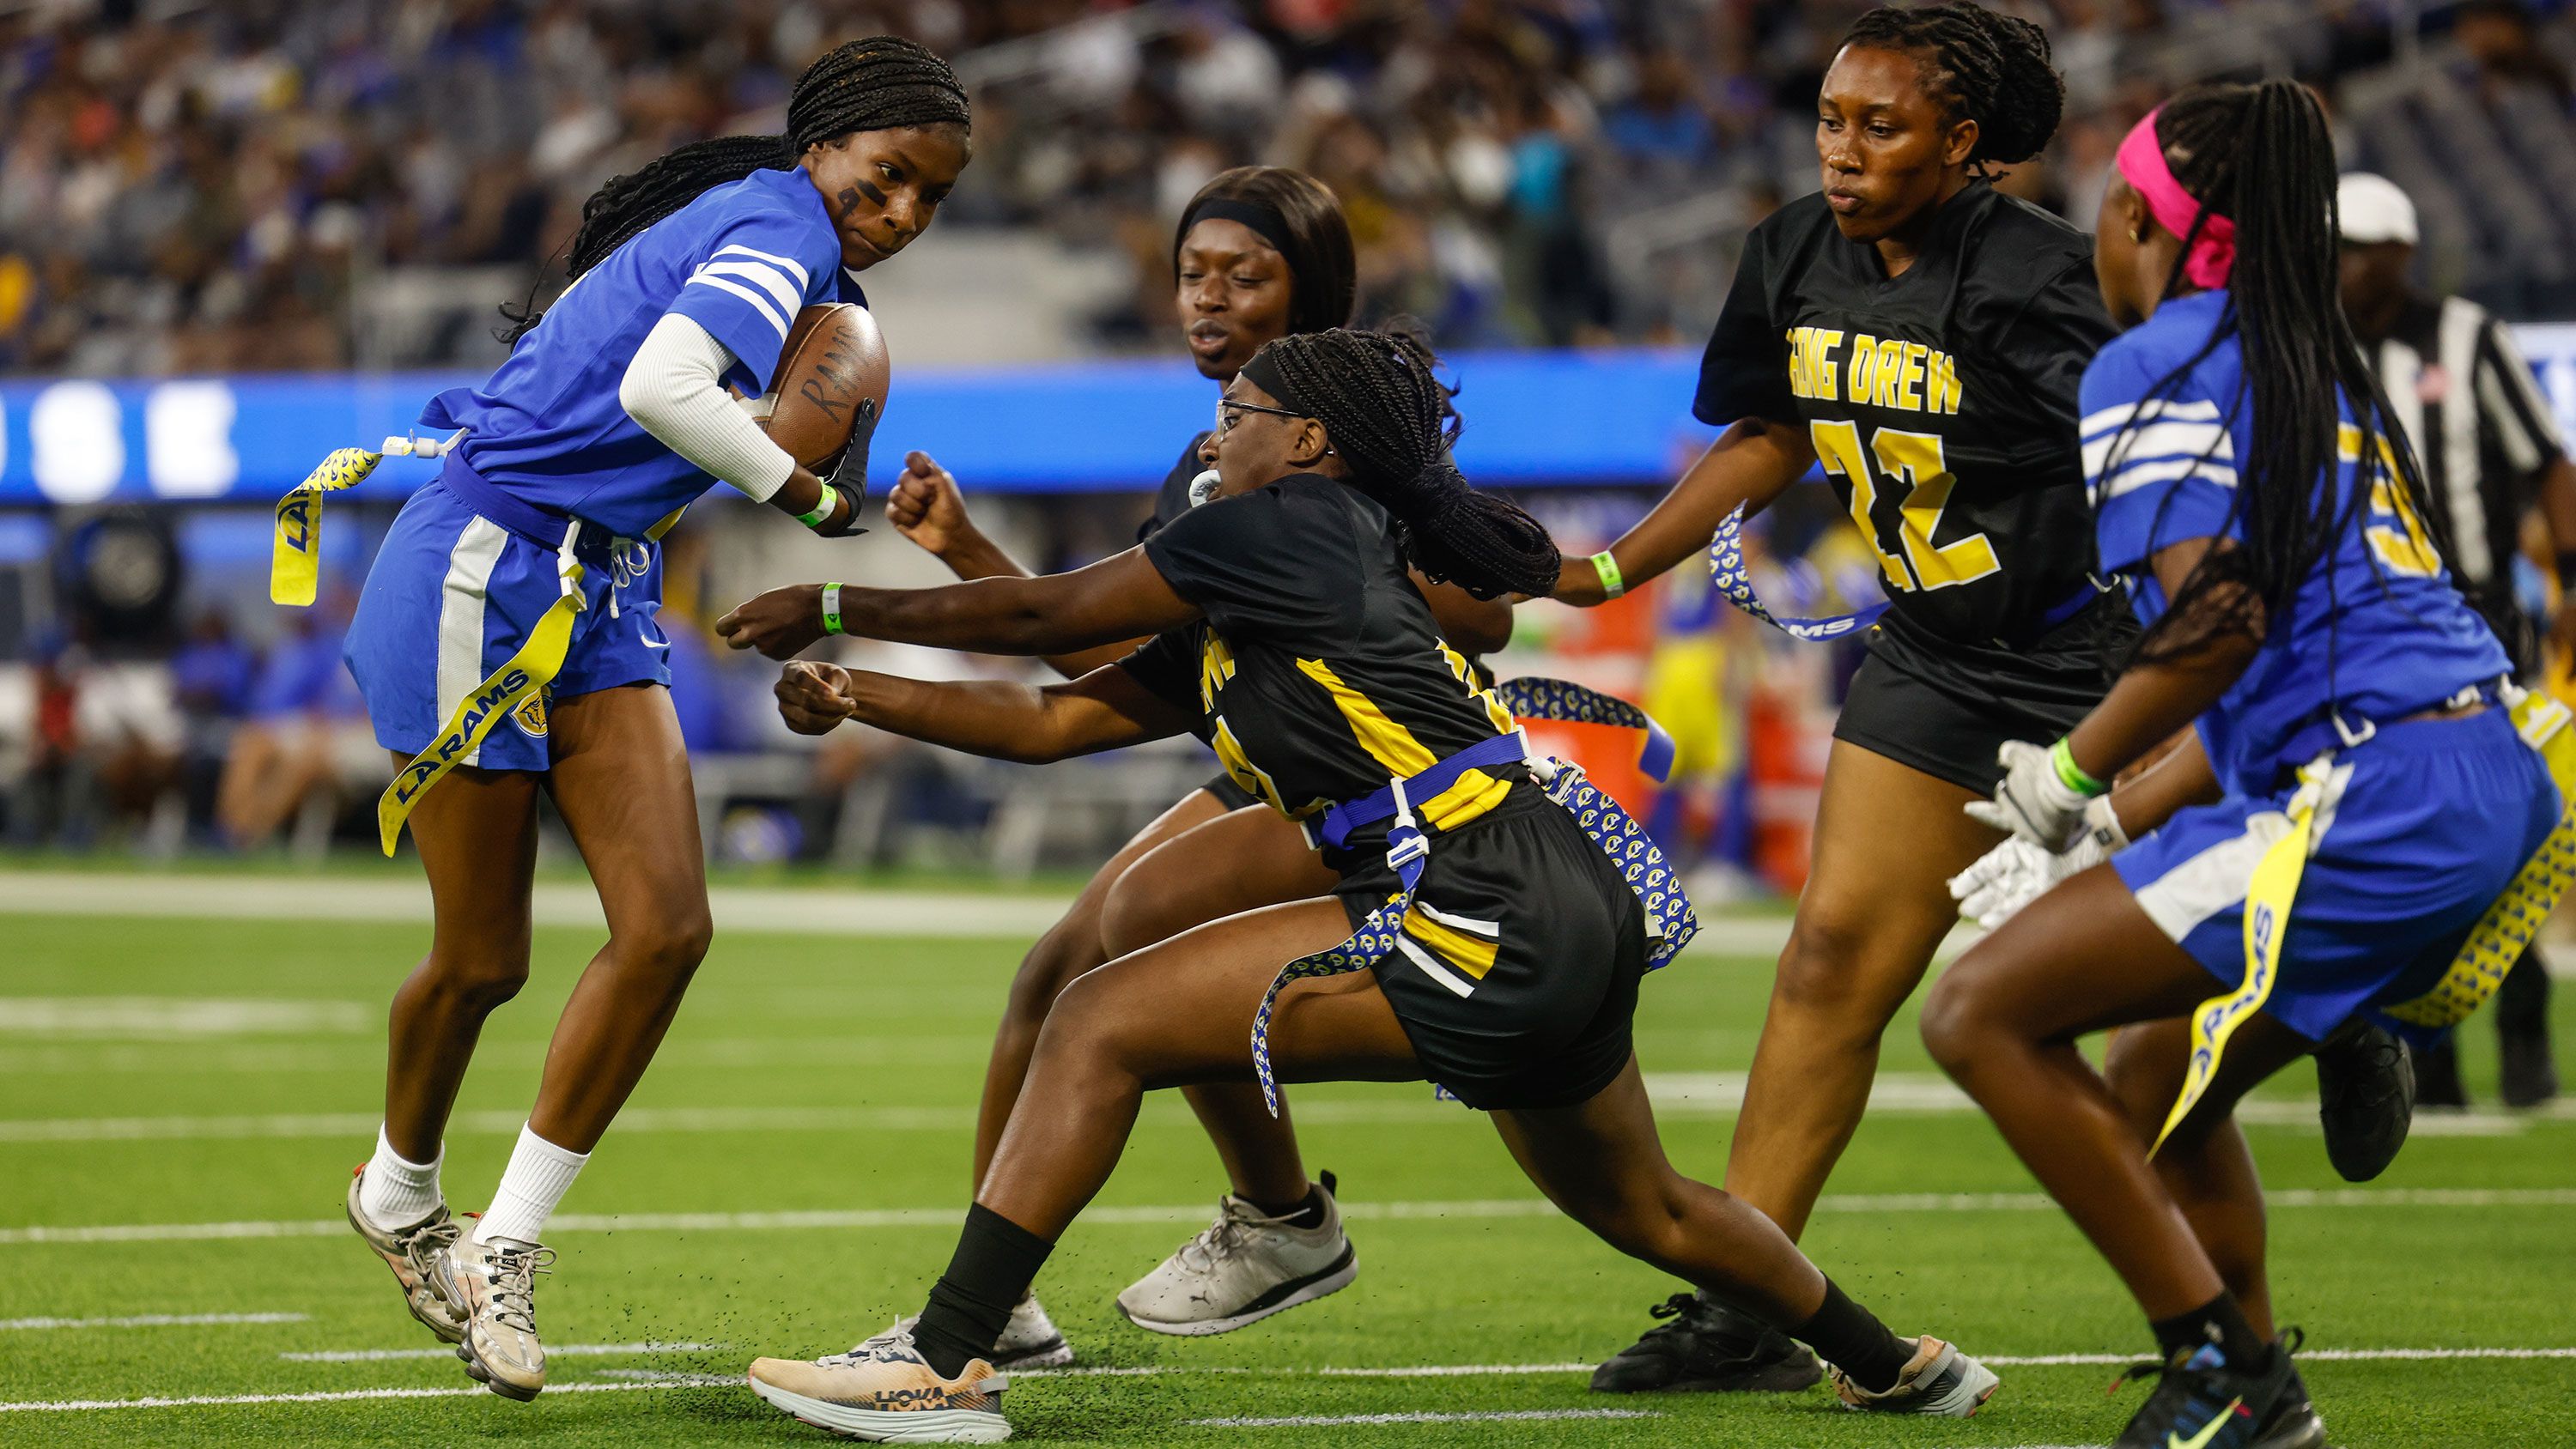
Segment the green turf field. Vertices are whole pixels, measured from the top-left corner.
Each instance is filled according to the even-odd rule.
[[[838,1350],[913,1308],[954,1243],[972,1106],[991,1024],[1019,942],[722,933],[662,1057],[557,1220],[561,1264],[538,1295],[554,1386],[527,1407],[472,1390],[457,1364],[404,1315],[389,1278],[338,1222],[348,1171],[372,1146],[386,996],[427,940],[423,925],[0,915],[0,1444],[822,1445],[738,1386],[749,1357]],[[2005,1390],[1976,1421],[1863,1420],[1838,1412],[1826,1390],[1764,1401],[1595,1398],[1579,1367],[1630,1341],[1669,1286],[1547,1211],[1481,1121],[1412,1087],[1298,1088],[1309,1162],[1338,1172],[1364,1272],[1340,1295],[1219,1340],[1159,1339],[1118,1320],[1110,1296],[1207,1220],[1222,1184],[1178,1101],[1153,1101],[1120,1173],[1049,1265],[1039,1290],[1092,1372],[1022,1377],[1009,1400],[1020,1438],[1118,1444],[1596,1444],[2040,1446],[2107,1443],[2145,1390],[2103,1397],[2116,1365],[2149,1345],[2115,1281],[1924,1058],[1907,1021],[1892,1035],[1879,1096],[1807,1241],[1813,1256],[1902,1331],[1937,1330],[1997,1364]],[[2284,1319],[2308,1330],[2308,1378],[2339,1446],[2576,1444],[2576,1117],[2431,1119],[2389,1175],[2365,1191],[2339,1191],[2298,1093],[2285,1091],[2250,1129],[2274,1188],[2274,1277]],[[1676,1161],[1716,1177],[1767,984],[1763,961],[1696,952],[1648,984],[1638,1037]],[[488,1195],[530,1097],[553,1014],[596,941],[588,930],[540,929],[533,986],[492,1021],[448,1146],[447,1187],[461,1209]],[[2473,1088],[2492,1089],[2491,1033],[2469,1032]]]

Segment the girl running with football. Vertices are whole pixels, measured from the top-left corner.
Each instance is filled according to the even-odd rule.
[[[1685,941],[1694,923],[1641,832],[1569,767],[1531,759],[1510,716],[1441,637],[1407,565],[1488,596],[1544,590],[1558,574],[1557,550],[1526,513],[1469,487],[1445,458],[1456,422],[1428,351],[1408,336],[1335,330],[1272,341],[1229,384],[1203,455],[1218,471],[1217,498],[1174,519],[1137,548],[1072,574],[905,591],[845,589],[842,620],[852,634],[992,653],[1059,654],[1149,635],[1127,658],[1060,685],[925,683],[807,663],[790,664],[778,692],[789,724],[819,734],[847,718],[972,753],[1043,762],[1189,731],[1211,743],[1234,779],[1275,811],[1304,821],[1340,879],[1333,896],[1243,911],[1123,957],[1074,981],[1048,1013],[1028,1075],[950,1263],[919,1313],[849,1351],[812,1361],[760,1359],[749,1372],[756,1393],[794,1416],[864,1439],[987,1441],[1006,1436],[994,1346],[1053,1245],[1117,1163],[1145,1090],[1201,1082],[1430,1079],[1492,1118],[1528,1175],[1562,1208],[1615,1246],[1716,1290],[1833,1361],[1845,1402],[1882,1411],[1967,1415],[1994,1390],[1994,1375],[1937,1338],[1899,1339],[1816,1270],[1766,1216],[1673,1171],[1663,1156],[1630,1042],[1640,977]],[[1640,871],[1633,888],[1609,851]]]
[[[2153,1326],[2161,1381],[2116,1442],[2125,1449],[2312,1449],[2326,1439],[2272,1318],[2260,1182],[2231,1108],[2245,1092],[2357,1017],[2428,1042],[2465,943],[2561,818],[2561,795],[2509,703],[2512,662],[2449,575],[2420,474],[2337,303],[2336,155],[2326,116],[2305,87],[2282,80],[2189,89],[2139,123],[2121,147],[2095,232],[2100,292],[2125,331],[2082,378],[2083,445],[2104,564],[2134,571],[2143,640],[2106,698],[2052,746],[2012,743],[1987,817],[2018,837],[1998,854],[2065,851],[2102,810],[2103,782],[2186,725],[2193,731],[2172,759],[2119,796],[2118,825],[2137,842],[2046,891],[1973,948],[1933,989],[1923,1019],[1924,1040],[2118,1273]],[[2121,1027],[2103,1073],[2077,1050],[2081,1036]]]
[[[1143,829],[1098,870],[1060,922],[1033,944],[1014,979],[990,1059],[971,1161],[978,1188],[1025,1081],[1048,1009],[1073,980],[1120,955],[1241,910],[1327,895],[1339,881],[1297,827],[1223,771]],[[1214,1224],[1117,1297],[1128,1319],[1153,1331],[1192,1334],[1225,1332],[1346,1287],[1357,1268],[1329,1183],[1310,1182],[1286,1108],[1274,1119],[1253,1088],[1202,1082],[1183,1091],[1217,1149],[1231,1186]],[[1303,172],[1277,167],[1241,167],[1213,177],[1181,212],[1172,250],[1183,339],[1199,372],[1224,387],[1265,342],[1348,323],[1355,295],[1354,246],[1333,192]],[[913,452],[885,510],[897,531],[940,558],[962,580],[1027,577],[1029,571],[974,526],[955,481],[929,456]],[[717,621],[730,643],[786,659],[822,637],[822,585],[773,590]],[[1510,605],[1416,576],[1443,638],[1471,658],[1502,647],[1511,633]],[[1002,1369],[1069,1364],[1075,1353],[1033,1295],[1017,1305],[994,1358]],[[1140,536],[1148,537],[1192,508],[1194,481],[1205,491],[1204,432],[1191,438],[1165,480]],[[1125,656],[1135,640],[1050,657],[1049,663],[1069,679]]]
[[[374,560],[345,649],[381,743],[390,748],[435,906],[432,949],[393,998],[384,1127],[348,1195],[350,1223],[392,1269],[410,1307],[496,1394],[528,1400],[547,1374],[532,1303],[544,1225],[653,1056],[711,934],[690,771],[667,686],[655,538],[715,477],[830,537],[853,531],[873,417],[865,410],[832,476],[816,477],[765,436],[725,390],[764,391],[796,313],[814,303],[863,302],[857,274],[902,250],[926,229],[972,154],[967,95],[946,63],[913,43],[883,36],[839,46],[804,71],[788,97],[786,134],[701,141],[609,182],[587,202],[571,252],[572,285],[541,316],[518,314],[512,356],[484,384],[440,394],[422,416],[439,433],[459,432],[437,479],[409,499]],[[439,1183],[444,1127],[485,1017],[526,982],[539,791],[559,809],[598,890],[611,935],[577,983],[551,1041],[540,1091],[489,1209],[469,1235],[451,1216]],[[493,724],[494,706],[556,663],[551,685]]]

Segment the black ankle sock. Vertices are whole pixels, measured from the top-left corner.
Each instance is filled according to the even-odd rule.
[[[913,1333],[915,1346],[942,1377],[954,1378],[970,1360],[988,1355],[1054,1245],[978,1204],[970,1206],[951,1265],[932,1289]]]
[[[1915,1342],[1896,1337],[1871,1311],[1852,1300],[1829,1278],[1822,1305],[1806,1323],[1789,1329],[1790,1335],[1806,1343],[1865,1390],[1882,1393],[1896,1384],[1917,1350]]]
[[[1292,1227],[1308,1229],[1320,1226],[1325,1219],[1324,1197],[1320,1189],[1310,1185],[1304,1196],[1289,1204],[1281,1205],[1249,1198],[1243,1199],[1264,1215],[1279,1220]]]
[[[2251,1326],[2232,1294],[2224,1292],[2200,1309],[2172,1318],[2154,1321],[2150,1324],[2161,1351],[2169,1361],[2178,1353],[2189,1353],[2207,1344],[2217,1346],[2230,1366],[2240,1371],[2252,1371],[2268,1361],[2270,1346]]]

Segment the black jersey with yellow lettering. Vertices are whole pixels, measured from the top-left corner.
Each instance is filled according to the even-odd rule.
[[[1174,591],[1206,613],[1203,621],[1157,636],[1121,662],[1142,685],[1198,719],[1193,731],[1209,743],[1239,785],[1287,815],[1303,819],[1335,803],[1367,795],[1514,726],[1504,708],[1474,680],[1468,662],[1442,640],[1429,608],[1410,578],[1387,511],[1353,487],[1319,475],[1295,473],[1264,487],[1190,508],[1145,539],[1144,552]],[[1495,808],[1527,773],[1516,768],[1469,772],[1436,800],[1414,802],[1417,817],[1436,830],[1452,829]],[[1384,834],[1382,824],[1352,846],[1365,855]]]
[[[1915,262],[1891,279],[1873,245],[1843,238],[1821,193],[1788,204],[1749,233],[1732,290],[1705,353],[1694,413],[1715,426],[1747,417],[1806,421],[1820,461],[1877,555],[1893,606],[1872,647],[1892,643],[1924,649],[2019,650],[2090,601],[2095,548],[2079,453],[2077,389],[2085,364],[2115,332],[2097,292],[2089,237],[2061,219],[1975,182],[1942,206]]]

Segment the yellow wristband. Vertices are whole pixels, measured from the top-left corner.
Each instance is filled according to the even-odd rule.
[[[1625,591],[1625,583],[1619,566],[1612,552],[1605,550],[1593,556],[1590,560],[1595,569],[1607,599],[1621,598]]]
[[[840,602],[841,582],[832,582],[824,585],[821,592],[821,616],[824,632],[828,635],[840,635],[843,631]]]
[[[811,529],[818,527],[827,520],[837,508],[839,501],[839,493],[829,482],[821,484],[821,493],[817,504],[813,511],[798,516],[798,521]]]

